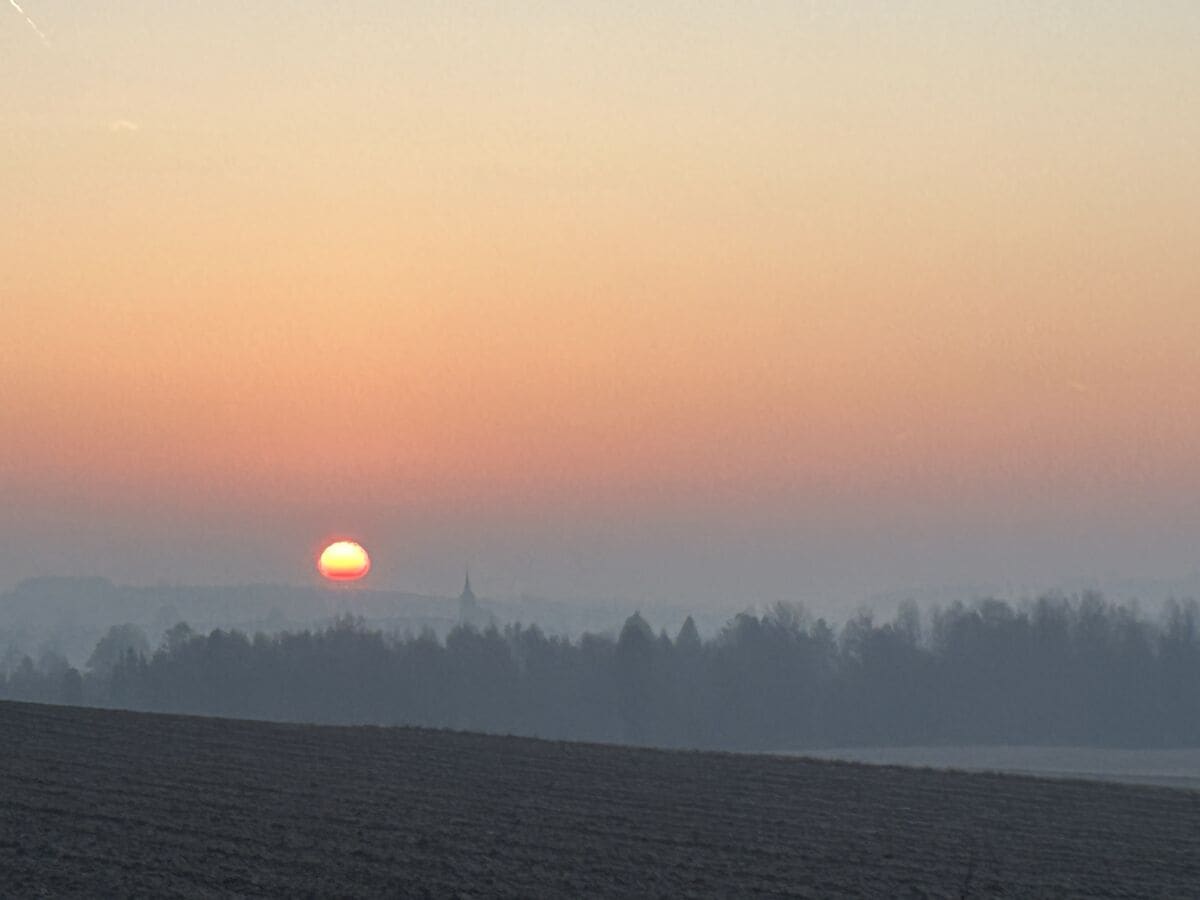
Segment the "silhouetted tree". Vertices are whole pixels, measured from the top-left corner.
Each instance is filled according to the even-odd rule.
[[[149,642],[142,628],[132,624],[113,625],[96,645],[87,663],[87,668],[100,675],[108,674],[121,661],[127,652],[131,651],[137,656],[145,658],[150,652]]]
[[[645,741],[649,733],[653,699],[653,661],[655,650],[655,640],[650,626],[639,613],[635,613],[625,621],[620,633],[614,658],[618,708],[624,728],[624,739],[635,743]]]

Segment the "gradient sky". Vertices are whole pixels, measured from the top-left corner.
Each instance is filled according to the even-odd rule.
[[[0,12],[0,587],[39,574],[97,573],[132,582],[311,581],[313,552],[325,536],[350,535],[370,548],[375,585],[451,593],[467,560],[484,592],[738,605],[788,597],[848,610],[873,591],[941,583],[1048,584],[1070,576],[1191,572],[1200,547],[1200,3],[728,3],[480,4],[23,0],[49,45],[12,8]]]

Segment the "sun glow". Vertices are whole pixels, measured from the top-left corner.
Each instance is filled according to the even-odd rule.
[[[320,555],[317,565],[319,573],[327,579],[337,581],[348,581],[362,579],[370,570],[370,559],[365,549],[355,541],[337,541],[327,546]]]

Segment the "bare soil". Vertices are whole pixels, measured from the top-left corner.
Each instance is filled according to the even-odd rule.
[[[673,752],[411,729],[302,726],[7,703],[0,703],[0,896],[203,896],[236,895],[580,896],[1165,897],[1200,897],[1200,794],[1183,790],[714,753]]]

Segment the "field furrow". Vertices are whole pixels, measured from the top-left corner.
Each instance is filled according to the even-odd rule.
[[[0,869],[12,894],[160,896],[431,893],[472,896],[603,895],[926,896],[1195,897],[1200,881],[1200,798],[1188,791],[728,754],[659,751],[406,729],[312,727],[0,703]]]

